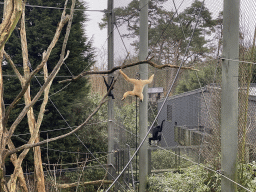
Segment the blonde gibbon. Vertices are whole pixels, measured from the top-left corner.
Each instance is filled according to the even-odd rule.
[[[134,88],[133,91],[129,91],[125,92],[122,99],[120,100],[124,100],[127,96],[131,95],[136,96],[138,96],[142,102],[143,100],[143,89],[146,84],[150,84],[153,80],[154,76],[154,73],[148,80],[144,80],[138,79],[140,80],[129,78],[121,69],[119,70],[120,72],[123,76],[126,81],[131,83],[134,84]]]

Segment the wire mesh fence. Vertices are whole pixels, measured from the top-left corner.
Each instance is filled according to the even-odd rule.
[[[157,120],[158,126],[164,120],[160,141],[153,142],[149,149],[150,164],[149,169],[151,173],[175,170],[188,167],[197,163],[201,163],[210,167],[215,171],[221,168],[220,158],[221,144],[220,126],[221,118],[221,72],[222,55],[223,1],[168,0],[164,1],[154,0],[148,2],[149,12],[149,51],[148,58],[158,65],[168,64],[176,66],[192,67],[188,69],[181,69],[178,75],[177,81],[173,81],[179,69],[168,67],[160,69],[149,66],[149,77],[154,74],[154,80],[149,86],[148,121],[150,126],[160,109],[165,97],[168,98]],[[254,47],[255,43],[256,5],[252,0],[241,1],[240,10],[240,17],[239,78],[239,84],[238,159],[239,163],[250,163],[256,160],[255,141],[256,135],[255,126],[255,72],[255,52]],[[138,141],[138,128],[136,124],[138,120],[137,108],[139,104],[134,97],[128,97],[122,102],[123,93],[133,89],[133,85],[125,81],[120,75],[113,91],[115,97],[114,104],[115,117],[114,121],[115,127],[115,150],[120,151],[115,155],[116,162],[114,166],[118,173],[128,161],[136,146],[136,136]],[[117,66],[138,61],[138,46],[139,14],[140,10],[139,1],[125,0],[114,1],[115,8],[114,51],[114,65]],[[123,178],[129,189],[136,183],[136,169],[138,172],[138,165],[135,158],[127,169]],[[93,91],[103,95],[107,90],[100,75],[91,76]],[[137,78],[139,74],[139,66],[122,69],[130,78]],[[117,77],[120,72],[116,71],[113,76]],[[167,95],[171,86],[171,93]]]

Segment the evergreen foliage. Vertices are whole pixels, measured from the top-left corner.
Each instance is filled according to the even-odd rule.
[[[202,87],[213,83],[219,83],[221,78],[220,67],[221,66],[216,66],[217,61],[214,60],[213,62],[211,61],[206,62],[203,64],[207,66],[201,67],[199,72],[193,71],[187,71],[183,72],[182,76],[177,85],[175,90],[175,94],[179,94],[185,92],[200,88],[200,84],[201,84]]]
[[[60,112],[64,116],[62,118],[51,102],[48,102],[43,122],[40,130],[45,131],[49,130],[48,137],[51,138],[68,132],[70,129],[55,131],[50,131],[55,129],[66,128],[68,122],[71,127],[77,125],[76,116],[71,115],[74,102],[86,97],[89,91],[89,86],[87,78],[83,78],[75,83],[71,83],[67,88],[63,88],[68,84],[59,84],[58,81],[68,78],[68,77],[57,78],[54,80],[50,91],[50,95],[58,93],[50,97]],[[27,6],[25,11],[26,17],[26,28],[28,47],[29,59],[32,70],[41,62],[43,50],[46,50],[52,40],[61,17],[62,9],[57,9],[33,7]],[[86,20],[86,16],[83,11],[75,11],[71,30],[66,50],[70,50],[70,54],[60,70],[57,76],[65,76],[78,75],[81,71],[89,69],[93,62],[94,52],[91,43],[86,36],[83,28],[83,24]],[[4,78],[4,84],[5,88],[4,97],[5,104],[10,104],[21,89],[20,83],[17,77],[10,76],[15,74],[9,64],[4,61],[3,68],[4,75],[11,75]],[[9,40],[6,44],[5,49],[12,59],[22,74],[22,52],[20,44],[19,23]],[[84,147],[82,147],[76,137],[73,135],[66,138],[49,144],[50,149],[65,151],[73,151],[77,152],[82,149],[84,152]],[[65,33],[65,27],[64,27],[58,42],[52,52],[47,64],[49,73],[58,62]],[[33,5],[53,7],[63,8],[65,1],[49,0],[42,1],[40,0],[28,0],[27,4]],[[74,160],[74,155],[56,152],[49,150],[50,162],[56,163],[60,158],[64,162]],[[38,80],[42,85],[44,82],[42,77],[38,77],[33,79],[31,83],[31,94],[32,98],[36,94],[40,87]],[[18,114],[24,106],[22,100],[12,113],[8,124],[10,124],[14,121]],[[16,130],[15,134],[21,134],[29,132],[26,120],[23,121]],[[85,5],[80,1],[76,1],[76,9],[84,9]],[[34,107],[36,115],[42,101],[39,100]],[[47,151],[43,149],[42,154],[43,162],[47,162],[46,155]],[[15,143],[16,146],[25,142],[18,138]],[[40,133],[43,139],[47,138],[47,133]],[[29,136],[19,136],[28,141]],[[3,5],[1,5],[0,14],[1,16],[3,11]],[[28,158],[28,165],[32,164],[29,160],[32,157]],[[43,76],[42,72],[36,75]],[[42,148],[46,148],[45,144]],[[67,13],[70,12],[68,8]]]
[[[149,41],[149,49],[155,53],[155,58],[158,58],[158,61],[164,61],[175,62],[176,65],[178,61],[184,54],[191,35],[197,23],[197,28],[195,29],[192,41],[190,45],[190,50],[189,57],[195,60],[205,57],[206,53],[211,51],[210,47],[204,46],[209,42],[205,39],[205,35],[210,35],[215,29],[216,21],[212,19],[211,14],[202,2],[197,0],[192,3],[190,7],[188,7],[177,16],[176,11],[169,11],[164,8],[164,3],[168,0],[153,0],[148,2],[148,13],[149,27],[148,31]],[[125,7],[120,7],[115,9],[116,25],[119,27],[127,24],[128,33],[124,34],[123,37],[132,38],[139,36],[139,17],[140,9],[138,0],[133,0]],[[105,16],[99,26],[103,28],[107,26],[107,19]],[[139,42],[136,39],[132,44],[138,49]]]

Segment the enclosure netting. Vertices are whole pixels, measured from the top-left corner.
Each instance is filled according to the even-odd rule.
[[[220,170],[220,116],[221,94],[221,79],[223,11],[223,0],[205,0],[202,7],[202,1],[185,0],[174,0],[160,1],[155,0],[149,2],[149,58],[153,57],[152,61],[159,65],[169,64],[179,66],[192,67],[188,69],[181,69],[177,81],[173,82],[178,69],[169,67],[158,69],[149,65],[148,76],[154,75],[154,81],[149,85],[148,120],[150,127],[163,102],[163,98],[169,97],[157,120],[158,125],[165,119],[160,141],[149,146],[150,156],[149,163],[151,173],[179,170],[200,162],[214,170]],[[250,163],[256,160],[255,141],[256,137],[255,122],[256,109],[255,104],[256,95],[255,76],[255,66],[249,62],[255,62],[255,52],[253,44],[256,22],[256,3],[249,0],[241,1],[240,10],[240,52],[239,60],[244,62],[239,62],[239,130],[238,135],[239,141],[238,158],[240,163]],[[114,139],[115,145],[114,155],[116,164],[114,166],[117,174],[123,169],[136,148],[136,123],[139,117],[136,113],[136,97],[127,97],[125,101],[120,101],[125,91],[133,89],[133,85],[126,82],[122,76],[118,76],[119,72],[117,71],[112,75],[119,78],[113,89],[115,118],[114,117],[115,131]],[[120,66],[138,61],[139,2],[135,1],[118,0],[114,1],[116,19],[114,31],[114,66]],[[135,178],[135,173],[138,168],[135,158],[123,175],[121,183],[125,189],[132,188]],[[93,75],[92,80],[92,91],[102,95],[106,92],[106,88],[100,75]],[[139,66],[122,69],[130,78],[137,78],[139,74]],[[171,93],[167,95],[168,90],[172,87]],[[99,67],[106,69],[108,65]],[[120,191],[124,189],[119,186]]]

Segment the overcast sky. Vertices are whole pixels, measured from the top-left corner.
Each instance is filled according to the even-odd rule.
[[[86,13],[88,17],[89,21],[87,21],[85,27],[87,36],[93,39],[93,45],[96,49],[97,47],[98,55],[96,59],[99,63],[106,63],[106,57],[107,51],[106,53],[107,43],[107,29],[100,30],[98,25],[102,18],[104,14],[103,12],[97,12],[87,11]],[[240,5],[241,9],[241,18],[240,16],[241,21],[240,26],[244,29],[244,33],[247,33],[247,38],[251,39],[253,35],[254,29],[256,22],[256,4],[255,0],[243,0]],[[215,19],[219,13],[219,11],[223,9],[223,0],[205,0],[205,4],[212,14]],[[87,5],[89,10],[102,10],[107,9],[107,4],[108,0],[83,0]],[[186,1],[179,0],[175,0],[176,6],[183,2],[183,7],[180,8],[179,12],[192,3],[195,0],[184,0]],[[132,0],[114,0],[115,7],[120,6],[125,6]],[[126,55],[126,52],[120,43],[121,46],[115,47],[115,58],[118,54],[123,53],[123,55]],[[169,11],[173,9],[173,1],[169,0],[164,7]],[[115,43],[117,42],[121,42],[119,35],[115,35]],[[125,40],[126,46],[129,46],[130,43],[129,40]],[[125,31],[120,31],[123,32]]]
[[[88,17],[89,21],[87,22],[86,23],[86,33],[89,38],[93,38],[94,44],[94,45],[98,47],[102,46],[105,42],[107,38],[107,31],[106,29],[100,30],[99,27],[98,23],[101,22],[102,16],[103,18],[104,13],[100,12],[88,11],[86,13]],[[88,10],[102,10],[107,9],[107,0],[84,0],[86,3],[88,7]]]
[[[93,46],[95,47],[97,51],[97,55],[96,59],[98,64],[102,66],[106,64],[107,58],[107,30],[106,28],[102,30],[99,29],[99,24],[104,15],[104,13],[96,11],[87,11],[86,13],[88,17],[89,21],[86,22],[85,27],[86,31],[86,35],[93,40]],[[102,10],[107,9],[107,4],[108,0],[82,0],[87,3],[86,4],[88,8],[88,10]],[[115,0],[114,4],[116,5],[114,6],[124,6],[128,4],[131,0]],[[122,46],[121,45],[115,53],[115,57],[117,58],[119,53],[123,53],[122,55],[126,54],[126,49]],[[119,35],[115,35],[115,41],[121,42]],[[129,40],[126,39],[126,46],[130,47],[129,46]]]
[[[96,58],[96,59],[100,65],[106,62],[107,56],[106,57],[107,51],[106,53],[107,47],[107,29],[100,30],[99,28],[99,24],[104,14],[103,12],[93,11],[87,11],[86,13],[88,17],[89,21],[87,21],[85,27],[86,31],[86,35],[93,40],[93,45],[96,49],[98,54]],[[107,4],[108,0],[82,0],[87,3],[86,4],[88,8],[88,10],[102,10],[107,9]],[[116,58],[120,56],[121,57],[125,55],[126,55],[126,51],[122,44],[120,43],[116,52],[116,46],[115,49],[115,56]],[[122,6],[126,6],[131,0],[114,0],[115,7]],[[183,9],[189,5],[194,1],[192,0],[184,0],[186,1],[182,3],[183,7],[180,8]],[[172,9],[173,7],[173,1],[168,1],[165,6],[166,6],[166,9]],[[129,40],[125,39],[126,46],[130,49],[129,52],[133,52],[131,49]],[[115,42],[121,42],[119,35],[115,35]],[[176,0],[177,5],[179,5],[182,1],[180,0]],[[216,0],[214,3],[219,4],[218,2],[223,0]],[[205,0],[208,1],[210,0]]]

